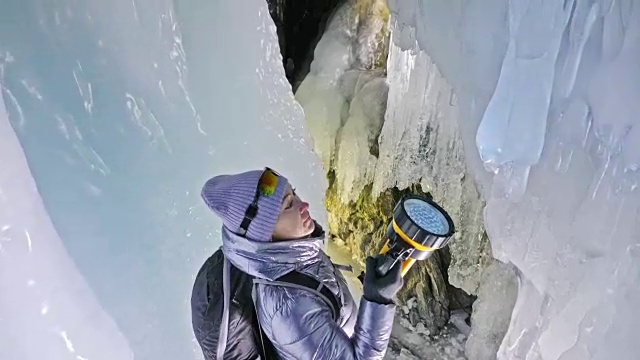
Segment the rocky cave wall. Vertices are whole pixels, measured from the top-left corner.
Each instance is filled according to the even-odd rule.
[[[423,323],[431,334],[437,333],[448,321],[452,312],[461,311],[474,315],[466,321],[473,323],[483,317],[482,308],[488,306],[487,300],[474,303],[477,297],[487,299],[497,296],[515,299],[515,275],[509,267],[493,259],[482,219],[483,202],[468,171],[462,141],[457,124],[459,120],[455,93],[429,57],[431,71],[441,84],[437,91],[442,93],[434,104],[421,104],[429,109],[416,109],[416,117],[434,115],[412,130],[421,132],[420,141],[408,152],[399,153],[390,148],[381,154],[381,139],[393,124],[389,123],[392,116],[384,111],[392,100],[387,85],[376,85],[380,90],[367,100],[377,99],[371,106],[382,106],[380,119],[368,119],[375,125],[366,127],[368,160],[354,163],[352,149],[343,150],[354,141],[359,129],[349,129],[358,92],[377,79],[386,79],[389,53],[390,24],[388,11],[380,11],[380,5],[386,3],[375,0],[353,0],[334,3],[348,10],[328,9],[323,1],[305,2],[306,6],[312,6],[313,19],[325,19],[313,38],[318,40],[334,17],[347,18],[351,27],[340,35],[348,45],[353,61],[335,81],[339,81],[343,101],[324,103],[324,107],[339,106],[339,119],[329,128],[326,119],[314,119],[311,113],[318,110],[317,99],[310,105],[314,92],[303,85],[300,93],[296,92],[307,77],[323,78],[322,69],[313,69],[309,66],[289,68],[288,77],[296,95],[307,114],[307,121],[319,155],[323,160],[329,182],[325,202],[327,208],[331,240],[348,249],[356,262],[363,264],[366,256],[376,254],[382,246],[384,236],[394,205],[405,194],[418,194],[432,197],[447,210],[455,222],[457,232],[448,245],[426,261],[419,262],[405,278],[405,285],[398,298],[403,302],[415,301],[406,315],[414,326]],[[313,51],[318,42],[307,44],[311,50],[295,51],[290,37],[280,34],[292,34],[300,25],[297,21],[290,25],[284,16],[274,17],[280,37],[285,67],[292,64],[311,64]],[[496,319],[493,328],[472,330],[467,346],[486,347],[486,359],[495,358],[496,346],[506,331],[509,319]],[[393,167],[404,160],[425,164],[401,182],[389,183],[375,173],[376,165],[381,165],[380,157],[387,156],[386,165]],[[371,24],[381,21],[385,24],[370,41],[363,41],[359,33],[371,30]],[[493,286],[497,281],[511,283],[506,294],[492,294]],[[355,167],[356,176],[347,187],[342,180],[345,172],[355,172],[346,166]],[[284,13],[288,7],[287,1],[278,1],[271,15]],[[327,87],[314,79],[314,86],[324,91]],[[355,77],[356,85],[345,85]],[[416,53],[420,49],[407,49]]]

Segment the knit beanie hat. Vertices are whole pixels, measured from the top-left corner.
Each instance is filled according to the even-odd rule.
[[[253,202],[260,179],[265,171],[255,170],[238,174],[217,176],[208,180],[202,189],[201,196],[209,208],[220,217],[225,227],[232,232],[238,233],[248,207]],[[259,197],[257,214],[250,224],[247,232],[244,236],[250,240],[259,241],[270,241],[278,218],[288,181],[284,176],[268,173],[263,182],[267,182],[267,190],[260,193]]]

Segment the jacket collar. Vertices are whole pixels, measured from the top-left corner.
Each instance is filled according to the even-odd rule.
[[[320,261],[325,239],[324,230],[316,222],[316,230],[307,238],[294,240],[263,242],[250,240],[234,233],[224,226],[222,230],[222,249],[226,258],[236,267],[242,271],[256,277],[270,280],[274,280],[289,272]]]

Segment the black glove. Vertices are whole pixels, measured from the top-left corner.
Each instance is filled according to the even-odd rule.
[[[375,257],[367,257],[366,262],[366,269],[363,284],[363,295],[365,299],[371,302],[382,304],[391,304],[396,294],[401,288],[403,284],[403,279],[401,273],[401,268],[402,262],[398,261],[388,272],[388,273],[380,278],[375,269],[384,261],[384,255],[379,255]]]

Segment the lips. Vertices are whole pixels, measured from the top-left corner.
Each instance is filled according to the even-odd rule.
[[[305,211],[301,214],[302,216],[303,223],[306,223],[310,221],[311,219],[310,215],[308,211]]]

